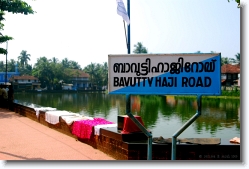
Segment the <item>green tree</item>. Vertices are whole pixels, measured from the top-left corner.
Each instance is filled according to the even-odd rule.
[[[133,53],[137,54],[142,53],[148,53],[148,51],[146,47],[145,48],[141,42],[139,42],[133,46],[136,48],[133,50]]]
[[[17,65],[19,65],[18,68],[20,75],[32,75],[32,66],[28,64],[24,67],[20,66],[20,64]]]
[[[0,61],[0,72],[4,72],[5,71],[4,66],[4,62],[2,61]]]
[[[9,60],[7,60],[7,72],[15,72],[16,63],[18,63],[13,59]],[[0,72],[5,72],[6,70],[6,65],[5,61],[0,61]]]
[[[52,62],[56,64],[57,62],[58,64],[58,58],[53,57],[52,60]]]
[[[229,58],[229,62],[231,63],[235,63],[240,64],[240,53],[238,53],[235,55],[235,59],[233,58]]]
[[[32,75],[36,77],[41,81],[42,87],[47,87],[48,90],[53,89],[61,89],[61,81],[66,82],[64,83],[69,83],[71,82],[70,77],[71,79],[71,70],[73,69],[68,68],[70,61],[67,60],[69,59],[64,59],[63,62],[59,62],[59,60],[58,59],[54,57],[51,59],[49,59],[44,56],[45,57],[40,57],[35,64],[34,69],[33,67]]]
[[[97,88],[98,88],[103,85],[103,70],[102,72],[103,68],[102,70],[102,65],[98,63],[99,64],[96,64],[95,72],[94,83],[95,85],[96,83]]]
[[[70,66],[69,61],[66,57],[65,59],[62,60],[62,64],[64,68],[69,68],[69,64]]]
[[[74,69],[81,69],[81,67],[78,63],[78,62],[73,61],[69,61],[69,68]]]
[[[227,57],[221,57],[221,66],[225,64],[229,64],[230,63],[230,59]]]
[[[33,14],[34,12],[30,5],[28,5],[25,1],[19,0],[0,0],[0,44],[8,41],[13,39],[12,37],[5,35],[4,37],[1,32],[3,29],[4,31],[4,26],[3,21],[6,19],[4,18],[5,12],[11,12],[15,14],[18,13],[25,14],[25,15],[29,14]],[[7,50],[3,48],[0,48],[0,54],[7,54]]]
[[[240,53],[237,53],[235,56],[237,62],[240,64]]]
[[[104,64],[100,64],[92,63],[86,66],[83,70],[85,72],[89,74],[90,76],[90,83],[92,88],[98,87],[99,88],[103,86],[107,86],[108,84],[108,66],[107,62],[102,63]]]
[[[28,60],[30,60],[30,56],[32,55],[28,54],[26,50],[22,50],[20,54],[20,56],[18,56],[18,61],[19,61],[21,66],[24,68],[28,65]]]
[[[34,66],[34,68],[32,72],[32,75],[36,77],[40,80],[43,87],[47,86],[49,90],[49,88],[51,83],[53,83],[53,80],[54,76],[50,62],[46,57],[41,57],[37,59],[37,63]]]
[[[83,71],[84,71],[89,74],[90,78],[91,87],[93,87],[94,83],[95,74],[95,70],[96,64],[91,62],[91,64],[86,66]]]
[[[4,43],[8,43],[6,42],[13,39],[14,38],[4,35],[6,36],[2,35],[1,31],[0,33],[0,44]],[[0,54],[2,54],[6,55],[7,53],[7,49],[1,48],[0,46]],[[0,31],[1,29],[1,18],[0,20]],[[0,12],[1,14],[1,10]]]
[[[8,72],[15,72],[16,61],[13,59],[11,59],[8,63]]]
[[[107,62],[104,62],[102,68],[102,74],[103,82],[103,86],[107,86],[108,84],[108,66]]]
[[[66,69],[64,69],[63,65],[60,63],[59,62],[57,63],[52,62],[51,65],[52,70],[54,75],[54,78],[52,83],[54,84],[52,85],[57,85],[58,87],[60,80],[68,81],[68,77],[69,78],[67,74],[66,73]]]

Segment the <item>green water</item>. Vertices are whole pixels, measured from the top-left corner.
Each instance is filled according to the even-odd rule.
[[[132,96],[131,103],[132,113],[141,116],[146,128],[152,131],[153,138],[154,137],[162,136],[166,138],[169,138],[196,113],[197,107],[196,98],[179,98],[171,96]],[[110,95],[102,93],[25,93],[15,93],[15,99],[20,102],[31,103],[45,107],[53,107],[59,110],[65,110],[81,114],[92,117],[102,117],[108,120],[117,123],[117,115],[121,115],[125,114],[125,95]],[[228,140],[234,137],[240,137],[240,99],[210,99],[202,98],[202,115],[178,137],[181,138],[205,138],[216,137]]]

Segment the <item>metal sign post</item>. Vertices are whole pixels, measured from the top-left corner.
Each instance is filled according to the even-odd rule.
[[[147,160],[152,160],[152,134],[149,132],[147,130],[136,118],[132,115],[130,107],[130,94],[127,94],[126,97],[126,113],[129,117],[137,126],[148,138],[148,143]]]
[[[176,160],[176,147],[177,137],[186,129],[201,115],[201,95],[198,95],[197,98],[198,109],[195,115],[184,124],[172,137],[172,149],[171,158],[172,160]]]

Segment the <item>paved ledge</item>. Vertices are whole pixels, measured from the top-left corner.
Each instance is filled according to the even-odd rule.
[[[91,146],[83,143],[69,136],[47,127],[32,120],[9,110],[0,108],[0,136],[1,140],[0,149],[0,160],[116,160],[111,157],[97,149],[95,149]]]

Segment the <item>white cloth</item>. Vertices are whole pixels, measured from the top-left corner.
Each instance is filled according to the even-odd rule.
[[[96,135],[100,135],[100,128],[110,128],[117,127],[117,126],[116,122],[115,124],[108,124],[98,125],[94,126],[94,134]]]
[[[73,113],[66,111],[49,111],[45,112],[45,119],[48,123],[55,124],[59,123],[59,117],[63,115],[75,115],[75,113]]]
[[[63,116],[62,114],[61,118],[69,125],[71,125],[74,121],[85,120],[93,120],[93,118],[91,117],[84,116],[76,114],[73,116],[74,115],[70,116]]]
[[[36,112],[37,119],[39,116],[40,111],[51,111],[56,110],[56,108],[46,107],[42,107],[38,108],[34,108],[34,109]]]
[[[127,25],[131,24],[130,23],[129,17],[126,11],[124,4],[122,0],[116,0],[117,2],[117,14],[121,16],[122,16],[123,20],[126,21]]]

